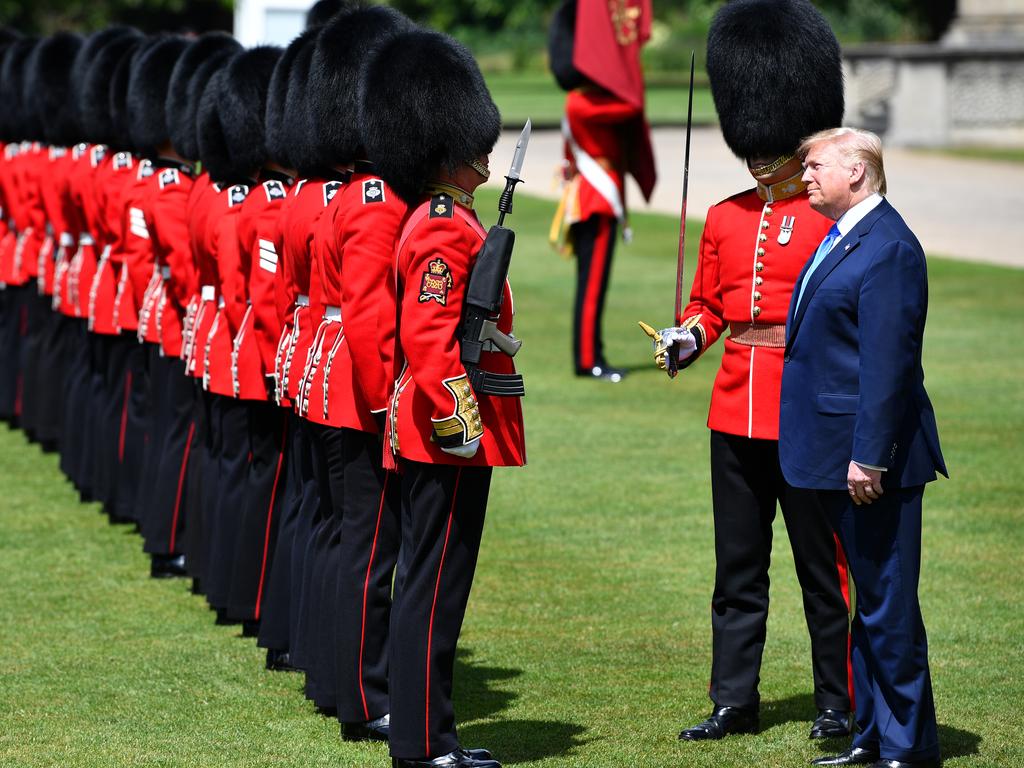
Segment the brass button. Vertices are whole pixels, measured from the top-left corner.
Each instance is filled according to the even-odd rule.
[[[760,276],[756,276],[755,279],[755,285],[760,286],[763,282],[763,278]]]
[[[762,257],[764,256],[766,252],[764,248],[759,247],[757,250],[757,255],[758,257]]]
[[[753,309],[752,313],[755,318],[759,316],[761,313],[761,308],[757,306],[756,305]]]
[[[761,220],[761,228],[766,230],[769,226],[769,222]]]
[[[769,216],[773,215],[773,209],[767,206],[764,210],[764,215]]]
[[[758,238],[760,242],[766,242],[768,238],[766,234],[762,233],[760,233]]]
[[[753,294],[753,300],[758,301],[762,299],[762,294],[759,292],[755,291]]]
[[[757,262],[755,266],[756,271],[759,272],[763,271],[765,265],[761,262]]]

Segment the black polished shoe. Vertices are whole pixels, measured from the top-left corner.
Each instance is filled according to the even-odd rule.
[[[890,759],[879,759],[871,765],[871,768],[940,768],[941,764],[941,759],[933,759],[922,761],[902,761]]]
[[[185,559],[184,555],[165,555],[153,554],[151,562],[151,577],[159,579],[184,577],[188,575],[185,568]]]
[[[464,750],[460,748],[443,756],[432,758],[412,759],[392,758],[392,768],[501,768],[501,764],[492,758],[485,758],[479,759],[470,756],[472,752],[477,752],[482,750]]]
[[[874,764],[879,758],[879,751],[856,747],[851,747],[846,750],[836,755],[829,757],[822,757],[811,761],[811,765],[816,766],[838,766],[867,765]]]
[[[758,714],[754,711],[741,709],[733,707],[717,707],[705,721],[682,731],[679,735],[679,740],[716,740],[730,734],[753,733],[757,732],[759,725]]]
[[[852,733],[852,718],[850,713],[845,711],[832,709],[824,709],[819,711],[810,731],[809,738],[814,739],[836,738],[848,736]]]
[[[290,655],[288,649],[268,649],[266,656],[266,669],[273,671],[282,671],[291,672],[300,671],[290,662]]]
[[[369,721],[357,722],[342,722],[340,734],[343,741],[376,741],[387,742],[389,738],[390,717],[388,713],[378,718]]]
[[[605,365],[601,366],[600,365],[587,369],[579,369],[575,372],[578,377],[589,378],[617,383],[621,382],[627,374],[626,370]]]

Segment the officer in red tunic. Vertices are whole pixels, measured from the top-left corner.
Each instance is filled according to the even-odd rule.
[[[648,127],[644,115],[644,89],[639,63],[639,47],[648,38],[652,12],[648,3],[634,0],[624,3],[631,11],[624,20],[609,18],[608,4],[602,0],[579,0],[566,0],[554,14],[549,41],[549,61],[557,83],[568,92],[562,129],[565,142],[567,184],[554,227],[568,229],[568,239],[578,262],[573,331],[573,350],[576,375],[618,382],[626,372],[608,365],[604,352],[602,318],[616,239],[619,234],[629,240],[624,187],[626,173],[634,174],[646,199],[650,197],[656,179]],[[586,46],[575,46],[575,40],[586,40]]]
[[[375,51],[362,86],[363,142],[381,178],[411,206],[394,254],[398,328],[393,366],[394,388],[388,409],[385,442],[387,461],[401,471],[401,543],[391,621],[390,680],[390,748],[395,768],[426,766],[498,767],[487,751],[467,751],[460,748],[451,697],[456,647],[473,579],[483,528],[491,471],[493,466],[520,466],[526,461],[520,383],[511,358],[499,351],[482,351],[479,372],[483,381],[475,390],[460,357],[459,331],[468,281],[486,233],[473,210],[473,191],[488,177],[488,156],[500,132],[500,118],[471,54],[454,40],[435,32],[411,31],[396,36]],[[497,328],[512,333],[512,295],[505,281]],[[493,381],[510,385],[502,397]]]
[[[715,382],[708,425],[711,430],[711,465],[717,566],[712,608],[713,655],[709,695],[715,706],[709,719],[679,734],[685,740],[719,739],[726,734],[755,731],[758,726],[758,679],[766,632],[772,524],[779,503],[793,550],[810,635],[817,716],[810,734],[812,738],[846,736],[850,730],[846,562],[824,515],[811,494],[787,486],[780,472],[777,441],[785,320],[795,279],[831,224],[808,206],[795,149],[802,137],[842,121],[843,95],[839,47],[827,22],[806,0],[745,0],[726,5],[715,17],[709,33],[707,68],[725,140],[736,155],[745,160],[757,186],[725,200],[709,209],[689,303],[677,321],[680,327],[661,331],[655,354],[663,366],[667,345],[675,343],[681,368],[690,365],[728,329],[721,366]],[[797,95],[815,93],[812,100]]]

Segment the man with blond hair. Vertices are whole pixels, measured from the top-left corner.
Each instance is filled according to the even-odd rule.
[[[917,595],[921,553],[921,509],[924,485],[945,471],[932,407],[924,388],[921,357],[927,306],[926,258],[918,240],[884,196],[886,186],[880,139],[870,132],[839,127],[807,137],[799,149],[811,207],[836,222],[798,278],[788,314],[781,396],[779,456],[783,474],[792,486],[814,490],[842,543],[856,587],[856,610],[851,629],[857,733],[849,750],[813,761],[815,765],[938,766],[939,748],[927,654],[927,640]]]

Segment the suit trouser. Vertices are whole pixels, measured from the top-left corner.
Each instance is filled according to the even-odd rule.
[[[250,458],[245,484],[245,497],[231,578],[227,614],[232,618],[242,620],[259,620],[266,580],[274,550],[282,505],[282,500],[278,492],[285,467],[286,416],[282,409],[272,402],[243,401],[248,413],[247,442]]]
[[[921,527],[923,486],[907,488],[885,488],[884,494],[870,505],[855,506],[846,491],[818,491],[818,495],[845,549],[856,588],[856,611],[852,625],[854,685],[856,696],[856,718],[859,731],[854,737],[853,746],[879,750],[883,759],[906,761],[932,760],[939,757],[937,729],[928,661],[927,638],[918,599],[921,552]]]
[[[389,712],[388,679],[389,635],[392,600],[392,580],[400,542],[401,477],[383,469],[380,435],[342,428],[342,463],[345,492],[341,526],[335,609],[338,718],[343,722],[357,722],[375,719]]]
[[[617,220],[611,217],[596,214],[572,226],[572,234],[577,262],[577,277],[574,310],[573,341],[574,362],[577,372],[590,371],[594,366],[606,366],[603,349],[602,319],[617,231]]]
[[[776,505],[781,506],[802,592],[805,616],[811,640],[815,706],[848,711],[850,706],[847,568],[836,538],[814,492],[791,487],[784,481],[779,464],[777,441],[754,439],[711,431],[711,469],[715,529],[716,575],[712,607],[713,655],[709,695],[715,704],[755,710],[759,707],[759,672],[764,648],[769,600],[769,570]]]
[[[394,602],[391,615],[390,692],[390,754],[400,758],[437,757],[459,748],[452,698],[453,679],[456,650],[477,563],[492,471],[490,467],[462,467],[401,461],[401,546],[396,574]]]

